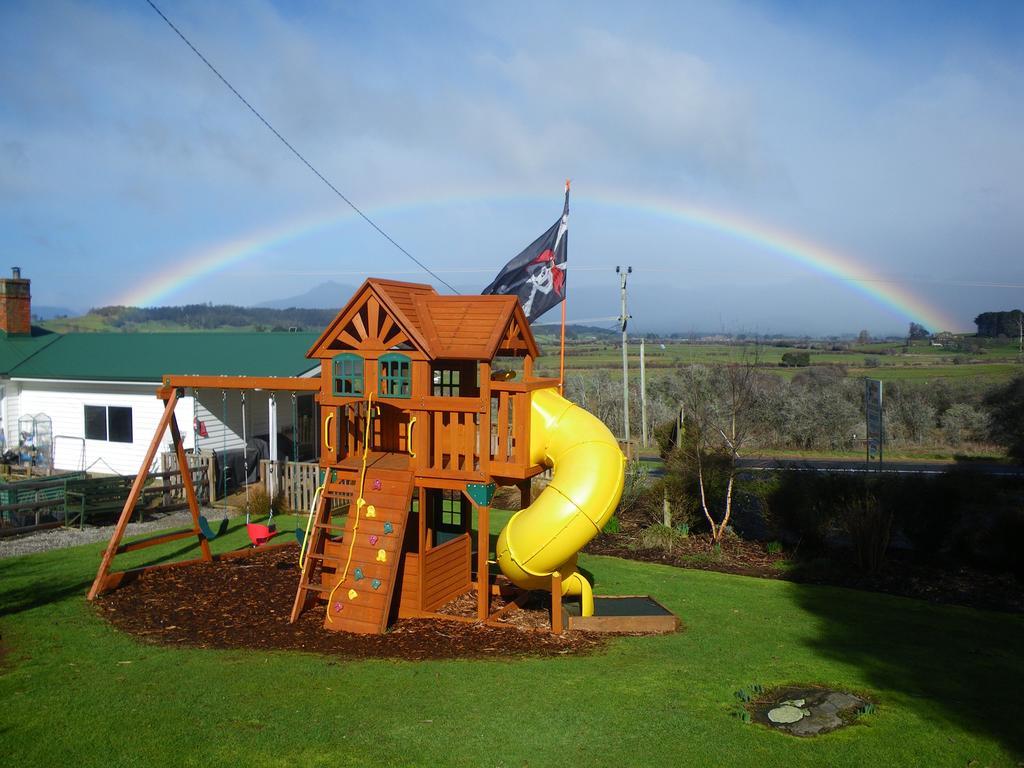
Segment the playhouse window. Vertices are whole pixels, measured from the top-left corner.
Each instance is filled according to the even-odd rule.
[[[333,361],[333,393],[337,396],[361,396],[363,392],[363,359],[357,355],[349,354],[342,354],[335,357]]]
[[[379,392],[381,397],[407,398],[411,396],[411,361],[406,355],[391,353],[381,357],[378,362],[379,376]]]
[[[461,376],[459,370],[439,369],[433,370],[433,395],[447,397],[458,396],[460,393],[460,382]]]

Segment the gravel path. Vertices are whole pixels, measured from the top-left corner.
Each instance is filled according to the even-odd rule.
[[[83,529],[75,528],[59,528],[40,531],[16,537],[0,538],[0,559],[109,540],[115,525],[106,526],[87,526]],[[191,525],[191,517],[187,509],[158,516],[154,515],[143,523],[133,522],[128,524],[125,536],[131,536],[154,532],[170,528],[187,527]],[[219,521],[222,511],[204,510],[203,514],[214,517]]]

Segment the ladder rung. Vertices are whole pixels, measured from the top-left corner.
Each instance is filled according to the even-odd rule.
[[[346,527],[342,525],[338,525],[327,523],[318,523],[320,522],[314,524],[314,527],[324,530],[329,530],[344,531]]]
[[[300,586],[300,589],[311,592],[322,593],[330,592],[330,588],[320,585],[308,584]]]
[[[320,561],[336,561],[340,562],[342,558],[330,555],[326,555],[317,553],[307,553],[305,558]]]

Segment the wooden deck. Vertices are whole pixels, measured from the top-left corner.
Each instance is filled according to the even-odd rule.
[[[408,454],[378,451],[371,451],[367,458],[367,469],[388,470],[407,470],[411,467]],[[335,466],[339,468],[360,470],[362,463],[362,455],[346,457]]]

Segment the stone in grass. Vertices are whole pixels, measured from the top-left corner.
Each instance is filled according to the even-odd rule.
[[[810,715],[810,712],[797,706],[787,703],[781,705],[768,711],[767,716],[771,722],[779,724],[790,724],[795,723]]]
[[[755,721],[796,736],[807,737],[823,734],[840,728],[854,721],[860,708],[865,705],[866,700],[851,694],[814,686],[788,686],[769,693],[750,705]]]

